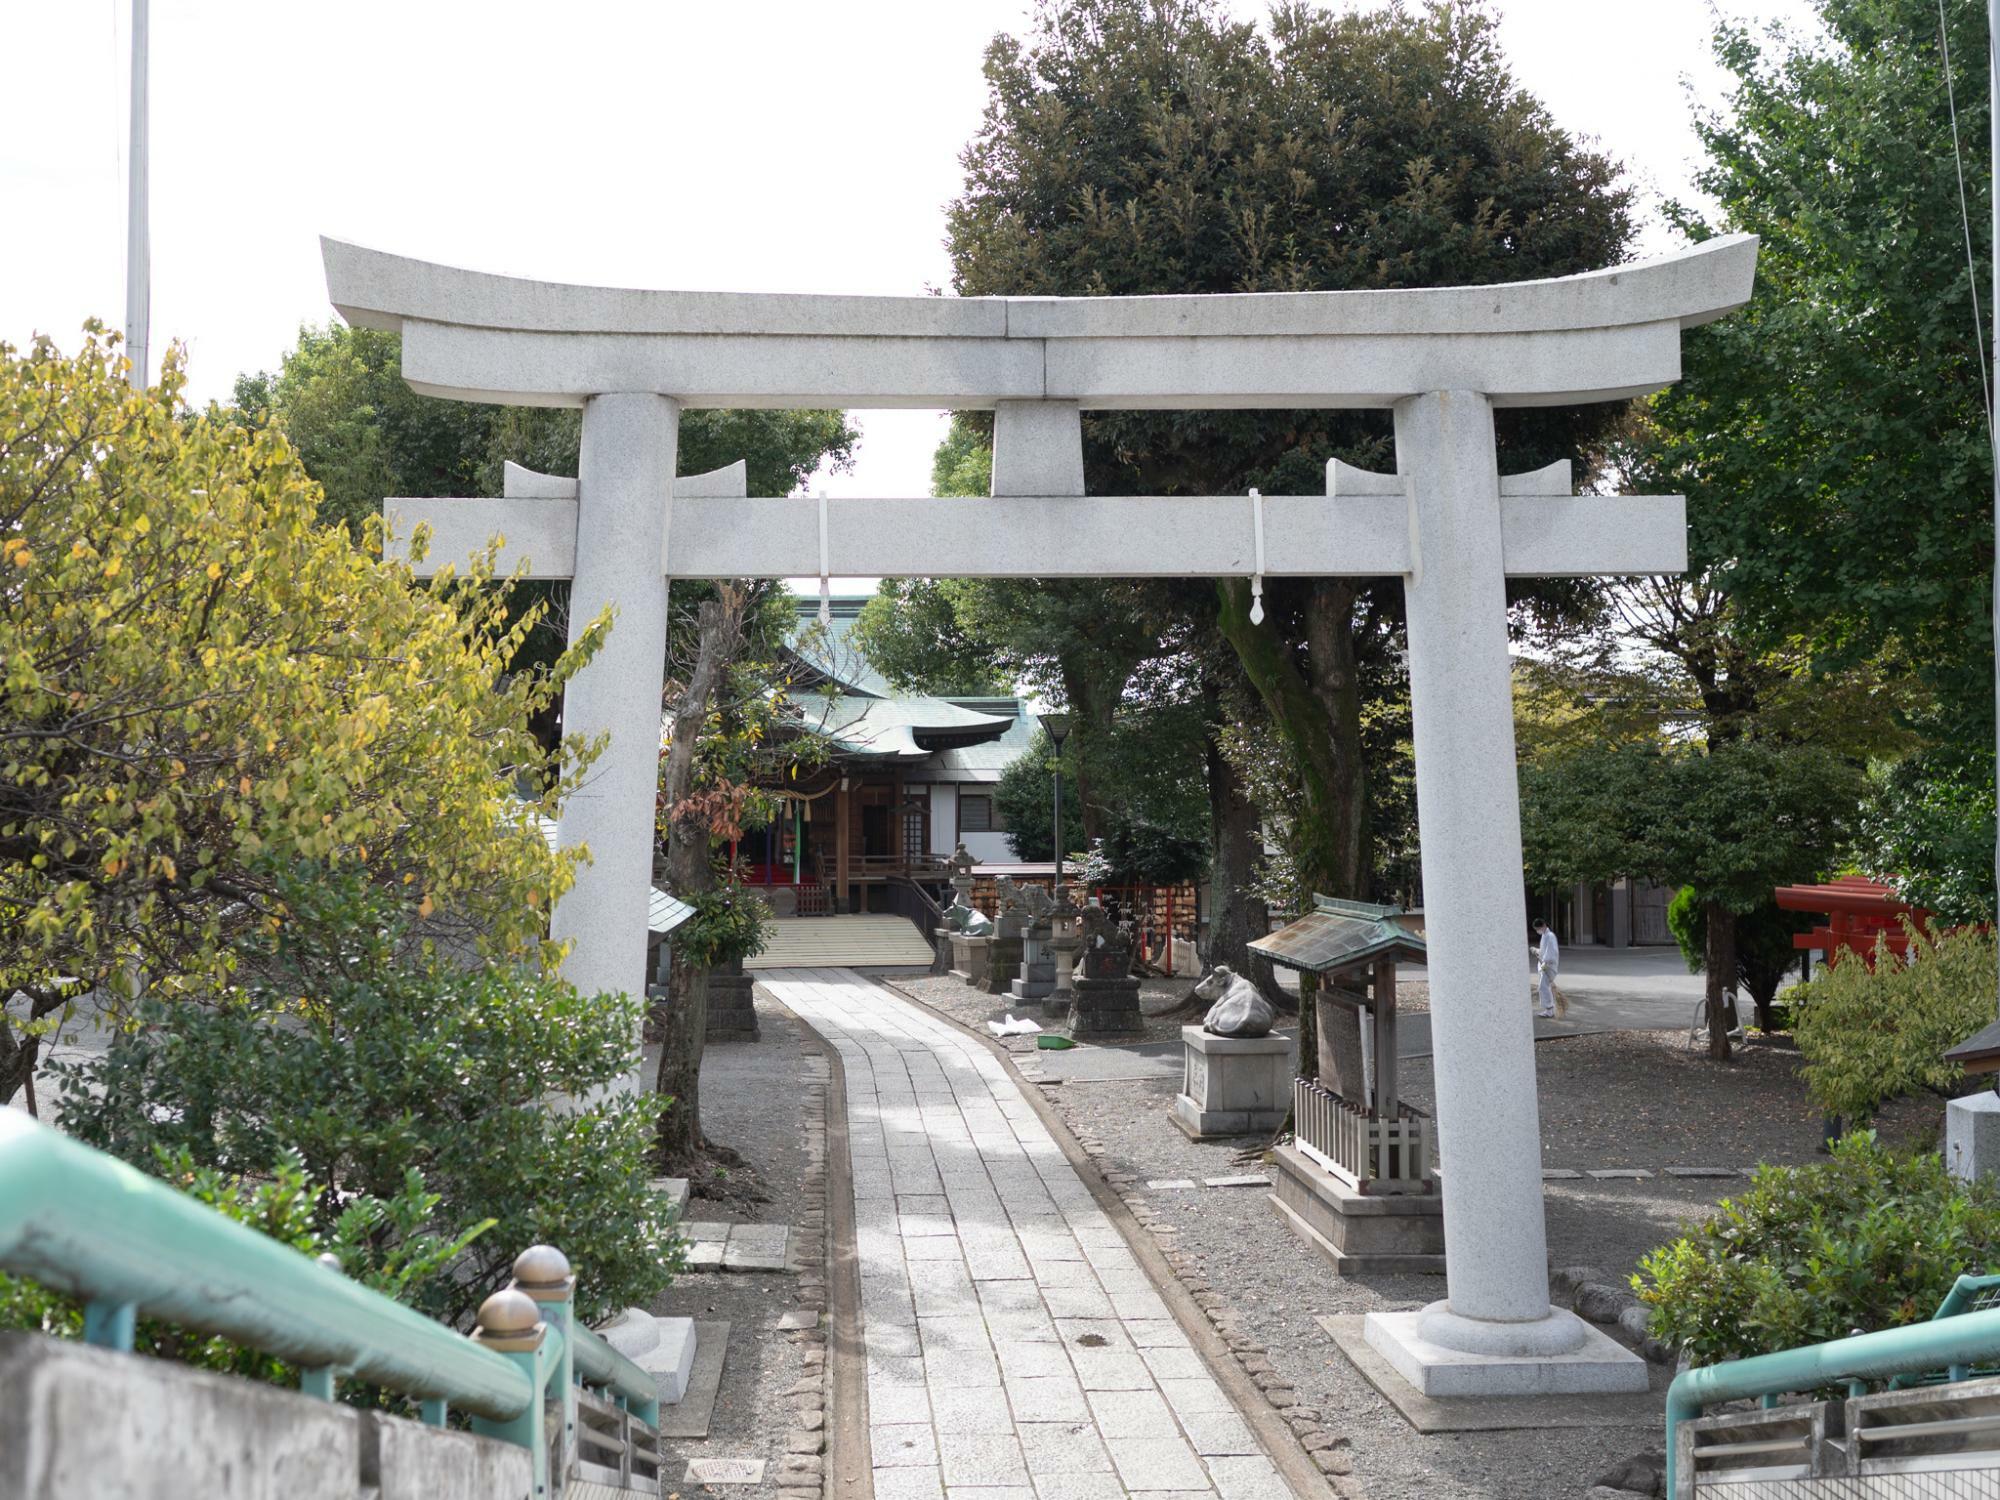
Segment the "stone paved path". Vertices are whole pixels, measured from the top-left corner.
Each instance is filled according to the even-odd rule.
[[[1223,1500],[1292,1500],[1291,1492],[1226,1391],[1215,1381],[1133,1254],[1000,1062],[981,1045],[927,1012],[845,969],[762,971],[757,979],[837,1047],[844,1063],[862,1291],[875,1500],[1088,1500],[1216,1496]]]

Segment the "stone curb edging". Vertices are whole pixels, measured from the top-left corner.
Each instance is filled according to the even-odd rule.
[[[1614,1283],[1606,1271],[1594,1266],[1581,1265],[1554,1269],[1549,1275],[1551,1302],[1558,1306],[1568,1306],[1588,1322],[1616,1327],[1634,1341],[1636,1351],[1650,1363],[1672,1366],[1678,1362],[1680,1351],[1650,1335],[1648,1311],[1629,1290]]]
[[[847,1147],[844,1071],[837,1051],[802,1018],[765,990],[765,998],[797,1027],[801,1040],[813,1054],[804,1110],[805,1168],[800,1222],[791,1247],[790,1269],[796,1272],[798,1313],[781,1320],[780,1327],[793,1342],[803,1345],[801,1378],[783,1394],[794,1400],[793,1418],[777,1473],[778,1500],[873,1500],[865,1405],[865,1379],[859,1335],[859,1287],[851,1196],[828,1192],[829,1175],[843,1183],[851,1179]]]
[[[1235,1312],[1210,1284],[1194,1273],[1193,1263],[1170,1243],[1173,1237],[1141,1195],[1134,1174],[1104,1171],[1097,1163],[1103,1144],[1077,1138],[1036,1081],[1022,1077],[1012,1055],[1002,1044],[880,975],[867,977],[984,1045],[1001,1061],[1077,1173],[1121,1232],[1215,1376],[1257,1431],[1269,1456],[1300,1500],[1363,1500],[1364,1490],[1352,1472],[1351,1440],[1322,1428],[1320,1412],[1297,1403],[1296,1393],[1270,1363],[1267,1349],[1238,1328]]]

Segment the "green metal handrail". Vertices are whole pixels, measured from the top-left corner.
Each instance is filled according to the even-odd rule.
[[[578,1326],[573,1356],[578,1382],[608,1390],[625,1407],[650,1425],[658,1426],[657,1382],[652,1376],[590,1329]]]
[[[300,1367],[303,1393],[332,1400],[338,1378],[351,1375],[419,1400],[424,1422],[442,1426],[449,1406],[470,1413],[476,1431],[530,1448],[538,1496],[548,1493],[544,1400],[562,1401],[567,1448],[575,1441],[575,1384],[601,1387],[643,1423],[658,1428],[659,1404],[655,1379],[593,1332],[571,1323],[574,1282],[567,1259],[553,1247],[533,1246],[514,1261],[515,1281],[480,1306],[478,1332],[469,1339],[88,1146],[75,1142],[14,1109],[0,1107],[0,1269],[84,1299],[86,1340],[129,1352],[140,1313],[266,1353]]]
[[[1899,1375],[1964,1367],[2000,1357],[2000,1308],[1958,1314],[1784,1351],[1683,1371],[1669,1385],[1666,1407],[1666,1494],[1676,1495],[1676,1435],[1679,1424],[1699,1417],[1705,1405],[1756,1397],[1769,1407],[1781,1395],[1846,1384],[1851,1394],[1862,1394],[1868,1381],[1883,1381]]]
[[[459,1334],[246,1226],[237,1223],[116,1159],[76,1142],[15,1110],[0,1109],[0,1268],[94,1303],[97,1324],[113,1328],[140,1313],[265,1352],[307,1370],[336,1369],[420,1399],[443,1400],[466,1411],[497,1419],[515,1416],[535,1394],[517,1369]]]

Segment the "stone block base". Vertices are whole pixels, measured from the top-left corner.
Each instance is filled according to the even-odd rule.
[[[1085,1039],[1139,1035],[1143,1033],[1143,1018],[1139,1001],[1139,984],[1136,978],[1110,979],[1077,978],[1073,982],[1075,994],[1069,1013],[1068,1029],[1073,1039]]]
[[[991,938],[954,934],[951,939],[952,973],[974,988],[983,987],[986,979]]]
[[[1944,1160],[1951,1173],[1965,1182],[2000,1175],[2000,1095],[1986,1091],[1949,1101],[1946,1106]]]
[[[1442,1275],[1445,1271],[1442,1194],[1364,1195],[1288,1143],[1272,1152],[1274,1191],[1269,1199],[1299,1237],[1319,1250],[1339,1275],[1371,1273]]]
[[[1288,1112],[1294,1043],[1287,1037],[1227,1038],[1206,1033],[1200,1026],[1183,1026],[1184,1079],[1181,1093],[1170,1108],[1170,1119],[1193,1139],[1271,1131],[1282,1125]]]
[[[993,995],[1011,997],[1011,987],[1020,971],[1023,957],[1023,945],[1019,938],[996,937],[990,939],[986,955],[986,971],[982,979],[973,981],[978,987]]]
[[[758,1040],[759,1032],[753,997],[754,980],[752,976],[739,972],[732,973],[717,970],[709,974],[705,1036],[706,1041]]]
[[[1558,1351],[1469,1353],[1439,1345],[1424,1336],[1423,1325],[1445,1306],[1440,1302],[1420,1312],[1367,1314],[1364,1324],[1365,1337],[1407,1383],[1432,1398],[1634,1393],[1647,1391],[1650,1371],[1642,1358],[1567,1311],[1553,1311],[1543,1323],[1482,1325],[1499,1336],[1517,1328],[1523,1345],[1554,1342],[1569,1346]]]
[[[1041,1001],[1053,993],[1054,983],[1052,976],[1045,978],[1023,978],[1014,980],[1009,988],[1014,999],[1027,1002]]]

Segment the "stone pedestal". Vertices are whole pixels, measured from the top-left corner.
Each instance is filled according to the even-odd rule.
[[[2000,1173],[2000,1095],[1987,1091],[1948,1101],[1946,1111],[1943,1156],[1947,1168],[1955,1176],[1968,1182],[1981,1177],[1991,1178]]]
[[[1649,1368],[1644,1359],[1567,1310],[1553,1310],[1541,1320],[1498,1325],[1453,1314],[1447,1302],[1438,1301],[1418,1312],[1366,1314],[1363,1337],[1416,1390],[1432,1398],[1639,1393],[1649,1389]],[[1485,1341],[1489,1349],[1466,1348]]]
[[[710,970],[708,981],[705,1039],[711,1042],[719,1041],[758,1040],[759,1032],[753,997],[754,979],[744,972],[740,960]]]
[[[1068,1033],[1077,1040],[1138,1035],[1143,1033],[1143,1019],[1139,1001],[1139,981],[1135,978],[1102,978],[1076,977],[1073,982],[1075,997],[1069,1012]]]
[[[987,970],[983,980],[975,982],[978,987],[995,996],[1011,996],[1013,983],[1021,968],[1023,953],[1022,938],[997,935],[990,939],[986,957]]]
[[[1055,978],[1054,958],[1047,941],[1049,935],[1046,927],[1030,927],[1023,938],[1023,958],[1019,976],[1010,986],[1012,995],[1021,1002],[1041,1000],[1053,993]]]
[[[697,1336],[693,1319],[685,1317],[657,1317],[640,1308],[628,1308],[595,1331],[612,1347],[632,1360],[656,1379],[661,1405],[677,1404],[686,1394],[696,1352]]]
[[[991,939],[987,937],[953,933],[951,939],[953,973],[975,988],[983,987],[989,970],[989,954]]]
[[[1289,1143],[1272,1152],[1274,1190],[1269,1200],[1298,1236],[1318,1250],[1341,1276],[1368,1273],[1443,1275],[1445,1268],[1442,1194],[1363,1194]]]
[[[1174,1123],[1193,1139],[1273,1131],[1283,1124],[1288,1111],[1293,1049],[1292,1039],[1277,1035],[1249,1038],[1227,1038],[1209,1034],[1198,1025],[1183,1026],[1184,1074],[1182,1090],[1169,1109]]]

